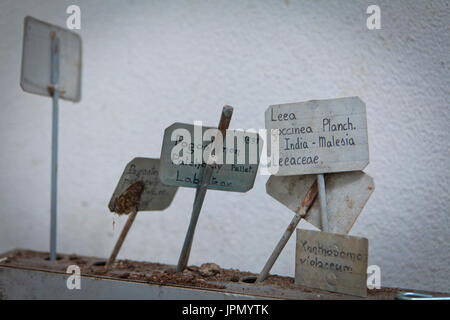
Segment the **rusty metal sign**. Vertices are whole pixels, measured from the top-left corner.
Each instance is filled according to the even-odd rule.
[[[375,188],[373,178],[361,171],[326,174],[326,186],[329,232],[347,234],[350,230],[373,192]],[[288,176],[276,176],[272,175],[266,183],[266,190],[268,194],[293,211],[297,213],[308,191],[313,185],[316,179],[316,175]],[[319,200],[316,200],[303,218],[318,228],[322,230]]]
[[[267,145],[268,154],[272,155],[276,150],[280,154],[268,166],[279,167],[273,173],[280,176],[293,175],[315,174],[363,170],[369,162],[368,139],[367,131],[366,110],[364,102],[357,97],[351,97],[327,100],[311,100],[311,101],[270,106],[265,113],[265,123],[272,142]]]
[[[59,77],[58,82],[59,94],[59,98],[78,102],[81,98],[81,86],[82,44],[80,36],[76,33],[67,29],[44,22],[29,16],[27,16],[24,21],[22,63],[20,83],[23,90],[32,93],[47,96],[53,96],[53,89],[51,81],[51,62],[50,55],[52,44],[52,39],[58,39],[59,44],[57,48],[59,61]]]
[[[296,256],[295,284],[304,286],[353,295],[367,297],[367,277],[368,255],[368,239],[364,238],[338,234],[308,230],[297,229]]]
[[[214,137],[216,128],[180,123],[175,123],[165,130],[161,154],[160,178],[163,183],[169,185],[195,188],[199,188],[206,165],[203,155],[208,152],[208,146],[212,145],[210,137]],[[227,130],[226,138],[223,142],[223,161],[212,165],[213,171],[211,179],[208,185],[208,189],[227,191],[246,192],[253,187],[259,164],[263,141],[257,133],[234,130]],[[231,148],[227,144],[227,139],[230,140],[235,139]],[[175,164],[172,158],[174,154],[179,163]],[[199,157],[195,155],[197,149]]]
[[[130,190],[130,188],[143,186],[143,190],[139,190],[140,199],[137,211],[157,211],[166,209],[171,203],[177,191],[178,187],[164,185],[159,178],[160,159],[144,158],[140,158],[138,157],[129,162],[126,167],[111,198],[108,206],[111,211],[114,212],[117,206],[117,202],[123,193]]]

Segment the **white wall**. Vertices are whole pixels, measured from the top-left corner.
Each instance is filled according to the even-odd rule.
[[[126,218],[114,218],[106,206],[125,164],[135,156],[159,157],[163,130],[172,123],[202,120],[208,125],[216,125],[222,105],[229,104],[235,107],[231,128],[264,128],[264,110],[271,104],[357,95],[367,103],[371,163],[365,170],[375,178],[376,190],[351,231],[352,235],[368,237],[370,244],[369,264],[380,265],[383,285],[449,291],[449,137],[449,1],[439,1],[117,1],[48,1],[2,0],[0,7],[0,252],[18,248],[48,250],[49,236],[51,99],[21,92],[19,81],[23,19],[27,15],[64,26],[68,4],[80,4],[82,13],[81,35],[83,40],[83,83],[81,103],[61,102],[60,121],[58,248],[61,252],[107,257]],[[264,193],[267,176],[258,176],[253,190],[245,194],[208,191],[192,250],[190,263],[217,262],[220,266],[259,272],[291,218],[293,213]],[[190,216],[195,190],[182,188],[168,211],[140,213],[118,257],[176,264]],[[274,273],[293,276],[294,271],[294,236],[273,269]],[[381,6],[382,30],[369,31],[366,27],[366,8],[370,3]]]

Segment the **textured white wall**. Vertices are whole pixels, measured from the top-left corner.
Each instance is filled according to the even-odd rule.
[[[205,124],[216,125],[222,105],[229,104],[236,107],[231,126],[235,128],[264,128],[264,110],[271,104],[358,95],[367,103],[370,151],[371,159],[366,171],[375,178],[376,190],[350,233],[370,239],[370,264],[380,265],[382,273],[382,285],[448,291],[449,287],[449,131],[449,1],[439,1],[117,1],[25,1],[1,0],[0,8],[0,252],[19,247],[48,251],[49,236],[51,99],[22,92],[19,83],[23,18],[28,15],[64,26],[68,4],[80,4],[82,13],[83,65],[82,103],[61,102],[60,121],[58,248],[61,252],[107,257],[125,220],[108,213],[107,204],[124,166],[134,156],[159,157],[163,130],[175,121],[188,122],[203,120]],[[258,272],[292,217],[292,213],[265,193],[266,176],[258,176],[253,190],[245,194],[208,192],[193,245],[190,263],[216,262],[222,266]],[[118,257],[176,264],[190,216],[195,190],[182,188],[167,212],[140,213]],[[294,236],[273,268],[274,273],[294,275]],[[366,9],[371,3],[381,6],[382,30],[369,31],[366,27]]]

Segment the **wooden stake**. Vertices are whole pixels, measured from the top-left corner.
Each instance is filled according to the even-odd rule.
[[[315,182],[308,191],[297,212],[273,251],[257,279],[256,282],[260,282],[264,281],[267,277],[271,269],[281,253],[301,219],[306,216],[309,209],[312,205],[318,193],[317,182]]]
[[[135,219],[137,214],[141,196],[144,189],[144,183],[141,181],[139,181],[134,183],[125,190],[116,201],[114,205],[114,212],[120,214],[129,213],[129,216],[123,229],[118,239],[105,267],[106,271],[110,269],[116,258],[127,235]]]
[[[109,258],[105,268],[108,270],[110,269],[116,258],[127,235],[129,230],[131,227],[136,217],[137,213],[137,212],[136,208],[132,208],[132,210],[121,233]]]
[[[190,222],[181,253],[179,259],[176,270],[176,272],[182,272],[186,268],[189,258],[196,226],[203,203],[206,193],[213,171],[213,164],[207,164],[203,172],[201,184],[200,185],[196,192],[193,208]],[[224,106],[222,112],[218,129],[222,136],[222,142],[225,142],[226,132],[230,123],[233,111],[232,106]],[[210,149],[215,151],[215,148]],[[213,140],[216,142],[217,138]]]

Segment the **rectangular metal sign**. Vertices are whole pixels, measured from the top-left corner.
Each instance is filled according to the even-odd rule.
[[[357,97],[344,98],[325,100],[311,100],[311,101],[270,106],[265,113],[265,121],[268,135],[272,135],[272,142],[267,145],[268,154],[272,154],[273,141],[277,141],[279,154],[272,166],[278,166],[278,171],[274,172],[275,175],[298,175],[361,170],[365,168],[369,162],[366,110],[364,102]]]
[[[144,158],[140,158],[138,157],[129,162],[126,167],[111,198],[108,206],[111,211],[114,212],[115,204],[117,200],[127,188],[138,181],[142,181],[144,184],[144,189],[141,195],[138,211],[156,211],[166,209],[171,203],[176,193],[178,188],[173,186],[169,186],[162,184],[159,178],[160,159]]]
[[[59,45],[57,49],[59,52],[59,79],[58,83],[59,91],[59,98],[78,102],[81,98],[81,69],[82,61],[81,56],[82,46],[80,36],[76,33],[64,28],[46,23],[29,16],[26,16],[24,25],[22,63],[20,83],[23,90],[32,93],[47,96],[52,96],[51,75],[51,45],[52,37],[59,38]]]
[[[160,178],[164,184],[177,186],[198,188],[202,180],[202,176],[206,163],[207,155],[215,136],[216,128],[180,123],[175,123],[165,130],[161,154]],[[214,170],[209,184],[208,189],[227,191],[246,192],[253,187],[258,168],[263,141],[257,133],[234,130],[227,130],[227,137],[223,143],[223,162],[212,165]],[[173,155],[179,163],[175,164],[172,160]],[[235,142],[228,146],[227,139]],[[216,150],[218,159],[220,150]]]
[[[367,296],[367,276],[368,254],[368,239],[364,238],[317,231],[297,229],[296,256],[295,284],[319,289],[365,297]]]
[[[375,188],[373,178],[361,171],[355,171],[353,172],[335,173],[325,175],[326,181],[327,207],[329,231],[333,233],[347,234],[350,230],[373,192]],[[293,211],[297,213],[309,188],[313,185],[316,179],[316,175],[288,176],[276,176],[272,175],[266,183],[266,190],[268,194]],[[316,199],[304,218],[316,227],[322,229],[321,223],[320,206],[320,202]]]

